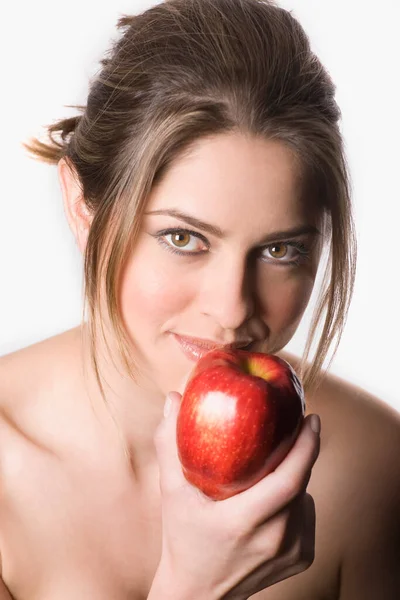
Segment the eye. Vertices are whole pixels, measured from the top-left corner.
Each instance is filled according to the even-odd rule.
[[[279,244],[273,244],[272,246],[268,247],[268,250],[270,254],[273,258],[281,259],[285,257],[288,253],[288,247],[286,244],[282,243],[277,243]]]
[[[272,264],[286,266],[294,266],[307,261],[310,257],[310,249],[302,242],[293,240],[289,242],[280,242],[274,243],[264,248],[262,254],[262,261]]]
[[[181,232],[170,233],[165,237],[170,237],[171,243],[178,248],[182,249],[185,248],[189,250],[195,250],[199,242],[199,239],[196,239],[190,232],[186,231],[179,231]]]
[[[206,252],[209,248],[209,243],[207,239],[197,232],[186,229],[175,229],[170,228],[159,232],[155,235],[157,242],[171,252],[182,255],[198,255]]]

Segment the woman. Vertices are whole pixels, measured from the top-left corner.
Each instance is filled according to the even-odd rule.
[[[119,22],[123,34],[104,60],[81,114],[49,127],[49,142],[32,141],[28,149],[41,159],[57,164],[67,218],[85,260],[85,289],[88,311],[81,326],[1,358],[0,364],[1,432],[1,599],[37,600],[73,598],[122,599],[286,599],[395,599],[399,595],[400,487],[400,429],[398,415],[365,392],[331,376],[319,377],[328,349],[338,343],[351,297],[355,268],[355,246],[348,181],[333,83],[311,50],[306,35],[294,17],[269,2],[254,0],[170,0]],[[176,454],[175,430],[181,392],[198,357],[207,347],[244,345],[251,350],[280,354],[294,365],[306,389],[307,418],[293,448],[275,472],[241,494],[215,503],[185,481]],[[325,263],[328,270],[302,361],[284,352],[301,319],[312,292],[317,272]],[[321,325],[315,356],[309,361],[310,347]]]

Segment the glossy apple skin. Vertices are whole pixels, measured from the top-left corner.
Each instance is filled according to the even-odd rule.
[[[286,455],[297,436],[305,414],[305,406],[303,388],[295,372],[287,362],[277,356],[240,350],[214,350],[209,352],[196,363],[184,391],[177,420],[177,448],[184,475],[188,481],[214,500],[223,500],[245,490],[273,471]]]

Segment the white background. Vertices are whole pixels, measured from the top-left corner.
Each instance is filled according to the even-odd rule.
[[[0,229],[0,356],[79,324],[81,312],[81,259],[65,220],[55,168],[29,159],[20,143],[40,131],[40,127],[73,112],[64,105],[85,103],[89,78],[98,70],[98,61],[116,32],[115,25],[120,14],[138,12],[156,3],[144,0],[69,0],[63,3],[48,0],[14,1],[2,6],[0,18],[1,85],[0,103],[2,123]],[[365,388],[400,411],[399,374],[400,353],[399,290],[399,240],[400,100],[398,90],[400,47],[398,30],[400,13],[398,0],[283,0],[280,5],[293,11],[308,32],[313,47],[330,72],[337,86],[337,97],[342,109],[342,124],[352,176],[359,247],[358,272],[355,293],[344,337],[331,369],[335,373]],[[307,321],[287,348],[301,354]]]

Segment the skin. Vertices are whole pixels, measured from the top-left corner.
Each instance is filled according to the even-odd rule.
[[[0,543],[3,581],[12,595],[21,600],[81,598],[147,599],[160,558],[162,534],[158,460],[153,438],[160,423],[166,394],[171,390],[182,391],[194,364],[183,355],[171,332],[229,342],[245,338],[255,339],[254,348],[280,354],[296,367],[297,359],[281,351],[295,332],[309,300],[317,272],[323,240],[320,235],[307,234],[294,238],[271,239],[267,249],[262,240],[271,233],[301,226],[321,227],[317,214],[311,212],[299,195],[299,176],[295,157],[281,144],[232,133],[195,143],[191,153],[175,163],[149,198],[145,213],[176,209],[222,229],[226,233],[221,239],[166,215],[145,214],[139,239],[123,273],[120,303],[140,375],[136,383],[121,375],[114,340],[109,338],[116,366],[104,354],[99,363],[108,383],[107,395],[131,459],[128,465],[122,453],[120,439],[101,398],[88,358],[84,332],[78,327],[0,359],[0,462],[2,485]],[[400,497],[400,470],[397,459],[400,448],[400,425],[397,413],[367,393],[332,376],[327,376],[318,391],[307,399],[309,410],[319,414],[322,421],[321,450],[307,489],[315,501],[317,520],[315,561],[310,568],[255,595],[269,600],[397,598],[399,586],[396,563],[400,535],[398,508]],[[84,204],[76,180],[61,160],[59,172],[67,218],[82,253],[92,219]],[[186,235],[180,243],[200,253],[189,257],[170,253],[155,237],[163,228],[189,228],[206,236],[207,242]],[[281,264],[296,257],[296,249],[282,242],[301,241],[309,251],[308,258],[292,266]],[[173,245],[171,235],[162,239]],[[4,589],[0,600],[9,597]]]

